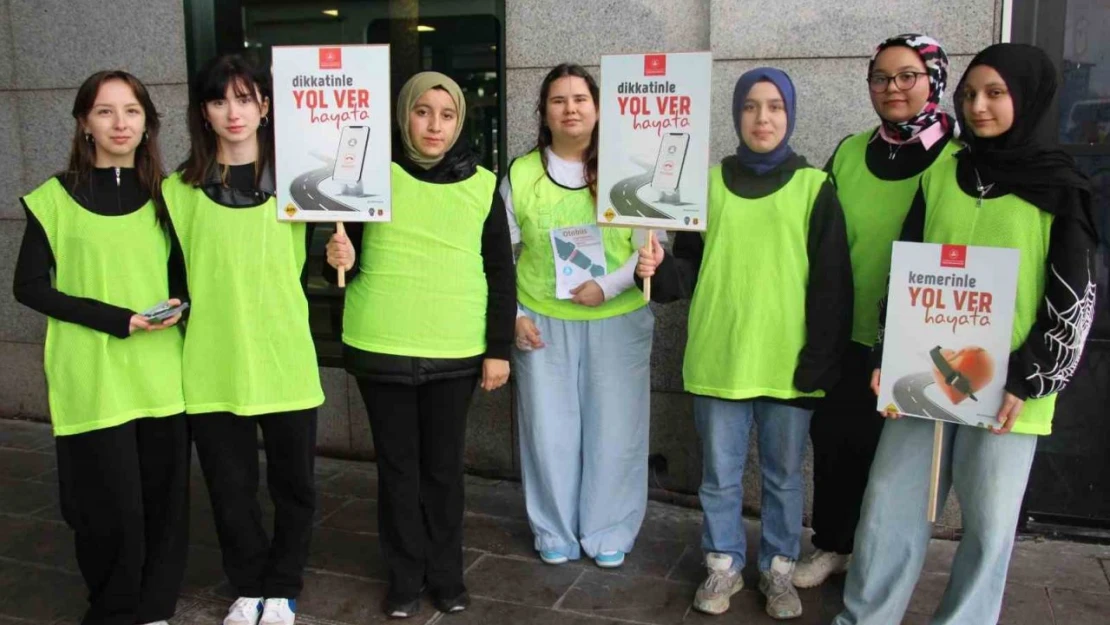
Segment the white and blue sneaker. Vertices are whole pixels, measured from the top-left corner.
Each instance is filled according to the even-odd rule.
[[[604,551],[599,553],[595,558],[595,563],[602,568],[617,568],[623,565],[625,558],[625,553],[621,551],[616,550],[614,551]]]
[[[566,563],[569,560],[567,556],[559,552],[553,551],[540,551],[540,558],[544,563],[552,565],[558,565]]]
[[[261,597],[239,597],[232,605],[229,610],[227,615],[223,621],[223,625],[257,625],[263,610],[263,602]]]
[[[257,625],[294,625],[295,621],[296,599],[274,598],[270,598],[265,600],[261,618]]]

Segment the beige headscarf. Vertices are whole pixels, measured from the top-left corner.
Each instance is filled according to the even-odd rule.
[[[399,94],[396,109],[397,121],[406,156],[412,162],[425,169],[429,169],[442,161],[443,155],[433,158],[425,156],[416,149],[409,133],[409,115],[418,100],[427,90],[437,87],[443,88],[451,97],[455,104],[458,113],[457,124],[454,135],[450,140],[444,154],[454,146],[462,131],[466,113],[466,103],[461,89],[455,81],[441,73],[428,71],[415,74],[404,85]]]

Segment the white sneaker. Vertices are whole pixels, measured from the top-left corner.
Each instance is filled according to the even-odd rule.
[[[792,578],[795,566],[795,562],[783,556],[777,555],[773,557],[770,570],[761,572],[760,591],[765,595],[767,600],[765,608],[768,615],[777,620],[791,619],[801,617],[803,610],[802,605],[796,589],[792,582]]]
[[[257,625],[263,608],[262,598],[258,597],[239,597],[232,605],[229,610],[227,615],[223,621],[223,625]]]
[[[724,613],[729,609],[731,596],[743,589],[744,584],[740,571],[732,569],[732,557],[727,555],[718,553],[709,553],[706,557],[706,563],[709,573],[706,579],[697,589],[693,605],[694,609],[704,613],[716,615]]]
[[[295,611],[296,601],[282,598],[271,598],[265,600],[262,614],[258,625],[294,625],[295,621]]]
[[[851,554],[844,555],[817,549],[798,562],[793,577],[793,582],[796,587],[803,588],[812,588],[820,585],[826,581],[831,575],[845,573],[851,560]]]

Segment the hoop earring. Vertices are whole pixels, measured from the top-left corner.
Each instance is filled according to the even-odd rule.
[[[212,127],[210,123],[206,120],[204,123],[204,129],[208,131],[212,131]]]
[[[264,116],[260,119],[260,123],[259,125],[264,128],[268,126],[270,121],[268,117],[269,116]]]
[[[93,144],[94,140],[91,134],[92,133],[85,133],[85,139],[88,144]]]
[[[147,131],[144,131],[142,136],[141,143],[145,143],[149,140],[149,136]]]

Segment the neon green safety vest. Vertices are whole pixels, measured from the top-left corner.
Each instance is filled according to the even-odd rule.
[[[720,164],[710,170],[709,199],[704,253],[690,309],[688,339],[683,368],[685,389],[694,394],[737,400],[765,397],[784,399],[824,396],[822,391],[803,393],[794,386],[793,380],[802,348],[806,342],[806,297],[809,274],[807,245],[810,218],[816,198],[829,175],[818,169],[808,168],[797,170],[787,184],[773,194],[757,199],[746,199],[729,192],[724,182]]]
[[[1045,266],[1049,248],[1053,215],[1012,194],[993,199],[983,199],[981,208],[977,206],[977,198],[969,196],[960,189],[956,177],[958,159],[952,158],[929,170],[922,178],[921,184],[926,203],[925,242],[948,244],[1016,248],[1020,254],[1017,291],[1010,350],[1017,350],[1028,337],[1035,321],[1038,308],[1044,296],[1046,275]],[[1045,397],[1027,400],[1012,431],[1016,433],[1050,435],[1056,395],[1052,394]]]
[[[866,163],[866,149],[875,131],[867,131],[853,136],[845,140],[834,155],[832,170],[837,183],[837,195],[845,216],[853,272],[854,300],[852,340],[866,346],[872,346],[877,338],[879,323],[878,304],[886,294],[893,242],[897,239],[919,185],[920,173],[901,180],[883,180],[871,173]],[[959,147],[956,142],[946,139],[946,144],[930,168],[952,157]]]
[[[178,328],[142,333],[123,339],[76,324],[48,318],[44,359],[51,415],[55,436],[73,435],[116,426],[141,417],[163,417],[183,412],[182,373],[182,335]],[[55,260],[55,289],[70,296],[88,298],[134,311],[142,311],[169,298],[167,267],[170,247],[168,235],[156,219],[154,205],[149,202],[133,213],[116,216],[98,215],[80,206],[54,177],[22,199],[44,229]]]
[[[184,384],[187,413],[226,412],[246,416],[300,410],[319,406],[324,401],[309,323],[308,305],[300,280],[305,258],[305,223],[279,222],[276,218],[276,201],[272,198],[258,206],[230,208],[212,201],[203,190],[183,182],[175,173],[163,183],[163,193],[184,254],[192,306],[184,345]]]
[[[396,164],[392,165],[392,222],[366,224],[359,256],[359,273],[346,290],[343,342],[356,348],[375,353],[432,358],[466,358],[484,354],[488,292],[482,257],[482,234],[496,187],[496,176],[480,166],[471,178],[452,184],[421,182]]]
[[[533,151],[513,161],[509,172],[513,207],[521,232],[523,248],[517,263],[517,297],[521,304],[542,315],[563,320],[593,320],[619,316],[647,305],[640,289],[629,289],[597,307],[589,307],[556,298],[555,264],[550,239],[550,230],[596,222],[595,202],[587,187],[572,189],[560,186],[548,176],[538,151]],[[612,272],[622,267],[637,250],[632,239],[633,229],[602,227],[602,234],[607,271]]]

